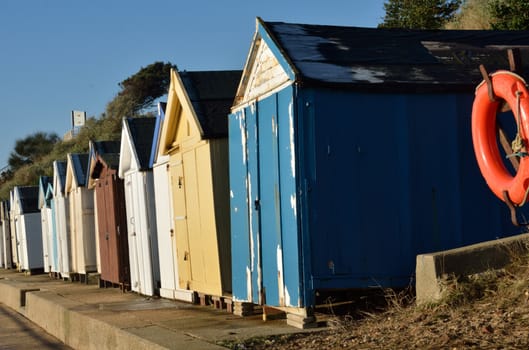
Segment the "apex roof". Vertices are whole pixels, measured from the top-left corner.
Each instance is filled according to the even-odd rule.
[[[291,78],[305,84],[355,86],[359,86],[371,88],[412,86],[447,87],[445,86],[473,88],[482,80],[478,66],[483,63],[489,71],[509,68],[506,48],[519,48],[526,72],[529,67],[529,31],[453,30],[418,30],[367,28],[275,22],[266,22],[258,18],[257,23],[257,37],[263,38],[276,54],[283,57],[279,61]]]

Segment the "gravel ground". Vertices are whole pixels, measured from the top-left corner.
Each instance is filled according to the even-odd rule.
[[[377,312],[364,312],[362,319],[354,319],[349,316],[332,316],[328,322],[328,327],[320,332],[306,333],[248,340],[243,343],[223,344],[231,349],[313,349],[317,350],[336,349],[518,349],[529,349],[529,259],[525,259],[505,270],[498,272],[490,272],[461,281],[451,281],[447,287],[449,292],[443,301],[435,305],[419,307],[414,304],[410,294],[389,294],[387,307]]]

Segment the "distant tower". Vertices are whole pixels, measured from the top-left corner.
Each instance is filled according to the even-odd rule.
[[[72,132],[73,136],[77,135],[81,127],[85,125],[86,119],[86,112],[84,111],[78,111],[74,110],[71,112],[72,124]]]
[[[64,141],[67,141],[73,139],[78,134],[80,129],[85,125],[86,119],[86,112],[82,111],[80,111],[72,110],[71,115],[72,128],[63,137]]]

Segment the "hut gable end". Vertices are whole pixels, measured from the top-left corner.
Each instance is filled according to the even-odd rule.
[[[250,101],[262,96],[273,92],[291,79],[289,77],[270,48],[264,40],[261,38],[254,43],[256,52],[255,57],[251,63],[251,67],[247,67],[248,78],[245,86],[242,87],[242,101]]]
[[[54,196],[64,196],[65,192],[66,177],[67,161],[54,161],[53,164],[54,171],[53,180]]]
[[[120,149],[119,176],[123,178],[125,173],[128,171],[141,171],[150,169],[149,162],[149,158],[152,147],[154,130],[156,121],[156,119],[151,117],[144,117],[142,118],[127,118],[123,120],[122,133],[122,137]]]
[[[68,193],[76,188],[80,187],[84,187],[86,184],[86,177],[88,162],[88,154],[73,154],[71,153],[67,155],[66,177],[65,190]]]
[[[171,73],[171,80],[160,142],[161,154],[173,154],[187,147],[191,147],[199,141],[227,136],[227,119],[236,89],[241,75],[241,71],[210,71],[178,72],[174,70]]]

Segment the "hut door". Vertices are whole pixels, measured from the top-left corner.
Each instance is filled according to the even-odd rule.
[[[117,209],[115,206],[117,188],[117,183],[112,174],[107,174],[104,170],[105,176],[102,175],[99,181],[98,186],[99,191],[97,195],[98,199],[99,221],[100,248],[101,264],[101,279],[108,282],[117,283],[123,282],[120,276],[120,270],[124,267],[120,266],[121,259],[120,255],[121,253],[118,248],[119,230],[119,223],[117,219]]]
[[[184,185],[184,175],[182,162],[177,162],[179,163],[170,167],[171,184],[174,209],[174,224],[176,236],[175,242],[176,244],[176,251],[179,280],[179,287],[185,289],[189,289],[191,278],[188,233],[187,220],[186,201]]]
[[[135,195],[132,181],[135,180],[132,176],[126,175],[125,189],[126,193],[125,199],[127,223],[127,229],[129,236],[128,240],[129,250],[130,275],[132,291],[143,292],[141,284],[142,280],[140,277],[140,266],[142,262],[138,253],[139,251],[136,222],[136,207],[139,198]]]
[[[112,279],[110,272],[109,247],[109,241],[110,237],[108,220],[108,216],[110,216],[109,207],[110,206],[109,199],[106,198],[106,187],[104,183],[107,179],[100,179],[97,184],[97,197],[98,219],[99,244],[101,265],[101,279],[107,281],[111,281]]]
[[[79,272],[79,247],[81,243],[79,242],[78,231],[79,224],[78,217],[77,196],[71,191],[69,195],[70,200],[69,203],[69,207],[65,210],[69,210],[70,222],[71,253],[71,258],[70,263],[72,267],[72,271]]]
[[[281,220],[278,149],[278,125],[276,96],[273,96],[258,102],[256,107],[252,106],[245,109],[244,113],[246,125],[247,187],[250,245],[252,292],[252,301],[260,304],[275,305],[284,305],[283,278],[283,263],[281,237]]]
[[[257,103],[258,157],[259,202],[257,207],[260,219],[260,240],[261,256],[262,286],[265,296],[264,304],[284,306],[283,277],[283,265],[281,227],[281,216],[279,174],[278,131],[277,103],[275,94]]]

